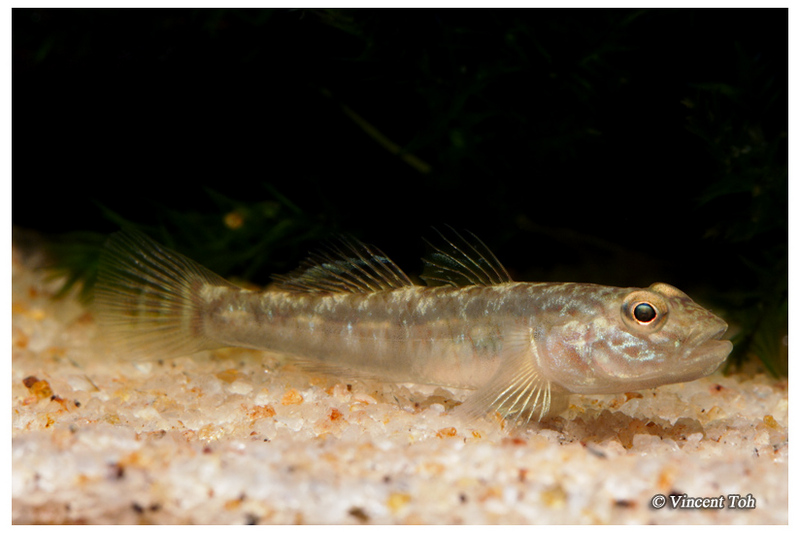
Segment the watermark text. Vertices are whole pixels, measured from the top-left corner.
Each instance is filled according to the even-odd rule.
[[[751,494],[744,496],[737,494],[720,495],[713,497],[692,497],[685,494],[671,494],[666,496],[662,494],[656,494],[651,500],[651,506],[656,509],[660,509],[666,507],[674,509],[755,509],[757,504],[756,498]]]

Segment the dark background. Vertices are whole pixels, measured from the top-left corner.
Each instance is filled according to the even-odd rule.
[[[578,281],[640,286],[659,281],[675,284],[741,325],[740,351],[756,350],[760,335],[773,345],[782,336],[787,308],[788,20],[786,9],[692,10],[488,10],[232,10],[14,9],[13,14],[13,224],[53,237],[66,269],[91,278],[92,250],[123,222],[134,224],[223,274],[266,283],[270,273],[289,271],[313,244],[330,232],[347,232],[380,247],[410,273],[418,273],[423,237],[444,224],[475,231],[496,253],[518,280]]]

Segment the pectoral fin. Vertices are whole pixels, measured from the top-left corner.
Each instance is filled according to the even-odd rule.
[[[536,366],[535,342],[529,342],[512,352],[488,382],[474,393],[457,409],[470,418],[480,417],[489,412],[496,411],[505,418],[519,425],[528,423],[533,420],[541,421],[544,417],[555,415],[567,407],[568,393],[561,387],[551,382],[543,376]]]

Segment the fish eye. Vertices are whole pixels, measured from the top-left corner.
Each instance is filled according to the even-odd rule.
[[[657,316],[657,312],[655,308],[648,303],[644,302],[640,303],[634,307],[633,314],[634,318],[640,323],[644,324],[652,322]]]
[[[659,331],[665,324],[669,310],[666,298],[655,292],[646,289],[635,290],[626,296],[620,311],[623,321],[633,333],[650,334]]]

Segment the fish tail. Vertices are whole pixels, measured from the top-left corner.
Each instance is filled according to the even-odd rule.
[[[203,317],[206,304],[202,290],[209,285],[233,287],[230,283],[187,257],[165,248],[141,233],[128,230],[111,235],[100,257],[97,283],[95,287],[94,305],[102,337],[123,356],[140,359],[181,356],[224,346],[205,335]]]

